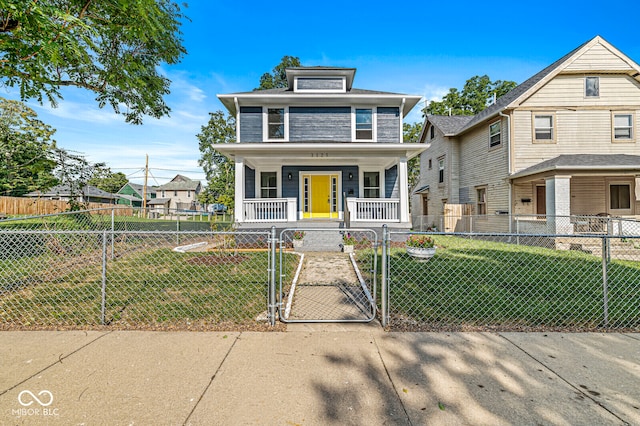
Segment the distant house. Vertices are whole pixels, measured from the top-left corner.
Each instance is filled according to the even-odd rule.
[[[178,174],[169,182],[156,188],[156,194],[157,198],[169,200],[168,209],[185,210],[197,210],[201,207],[197,199],[197,195],[201,192],[202,188],[201,182],[196,180],[191,179],[182,175]]]
[[[75,195],[75,200],[82,203],[87,202],[111,204],[116,204],[117,199],[118,197],[114,194],[106,192],[90,185],[86,185],[80,192],[81,193]],[[44,192],[36,191],[26,194],[25,197],[53,200],[69,201],[72,197],[71,190],[68,185],[58,185]]]
[[[640,121],[640,66],[599,36],[580,46],[522,83],[479,114],[470,117],[426,116],[420,141],[429,144],[429,148],[421,154],[420,179],[412,194],[414,225],[424,217],[447,230],[465,230],[452,221],[446,226],[448,216],[463,214],[474,218],[474,230],[505,231],[516,223],[508,219],[527,217],[542,232],[562,233],[588,231],[585,218],[606,215],[640,219],[640,139],[638,132]]]
[[[139,184],[128,182],[117,192],[118,197],[117,204],[126,205],[134,207],[142,207],[143,194],[144,190],[144,186]],[[156,197],[156,188],[152,186],[147,186],[147,202]]]
[[[248,92],[217,95],[223,104],[236,119],[237,143],[219,144],[214,148],[235,162],[235,222],[242,227],[268,226],[287,224],[308,225],[321,223],[329,227],[348,222],[355,226],[379,226],[384,223],[396,228],[410,228],[407,161],[418,155],[425,146],[403,142],[403,119],[420,100],[419,96],[353,88],[356,69],[332,67],[299,67],[286,69],[288,87]]]

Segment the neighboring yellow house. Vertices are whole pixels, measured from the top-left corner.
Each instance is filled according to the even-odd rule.
[[[515,88],[479,114],[471,117],[426,116],[420,141],[431,145],[421,156],[421,177],[412,194],[414,224],[434,224],[447,230],[507,231],[528,221],[529,229],[537,229],[541,232],[564,233],[602,231],[589,226],[593,217],[613,216],[634,219],[640,218],[640,142],[637,134],[640,115],[640,66],[598,35],[566,55]],[[443,216],[465,214],[465,220],[447,221]]]

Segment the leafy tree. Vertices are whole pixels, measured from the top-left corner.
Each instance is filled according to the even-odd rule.
[[[87,185],[92,176],[96,173],[96,169],[101,169],[105,168],[104,163],[90,164],[82,154],[73,153],[61,148],[55,148],[53,151],[53,156],[57,166],[55,170],[55,174],[58,179],[60,185],[67,187],[70,193],[69,206],[69,211],[76,211],[86,209],[88,205],[86,190]]]
[[[405,143],[417,143],[422,127],[422,123],[412,123],[414,124],[404,123],[403,126],[403,138]],[[408,161],[408,185],[409,189],[413,188],[419,180],[420,174],[420,157],[417,156]]]
[[[124,185],[128,183],[128,180],[125,174],[121,172],[114,173],[107,167],[98,166],[94,169],[93,174],[87,183],[109,193],[117,193]]]
[[[286,68],[297,67],[301,66],[299,58],[290,56],[284,56],[279,64],[273,68],[272,73],[265,73],[261,76],[259,87],[253,90],[260,90],[278,88],[286,88],[288,85],[286,75]]]
[[[235,164],[228,158],[214,148],[215,144],[234,143],[236,139],[235,130],[235,117],[224,114],[221,110],[210,114],[209,122],[201,128],[201,132],[197,135],[201,156],[198,164],[203,167],[207,178],[208,184],[198,200],[205,203],[219,202],[229,206],[234,198],[235,188]]]
[[[467,80],[461,92],[455,88],[450,88],[448,93],[443,97],[442,101],[431,101],[428,106],[423,109],[423,113],[433,115],[474,115],[485,109],[494,97],[499,98],[518,85],[512,81],[503,81],[499,80],[492,82],[486,74],[482,76],[475,76]]]
[[[116,113],[123,113],[127,122],[141,124],[143,115],[158,117],[168,114],[169,110],[162,97],[169,93],[169,80],[158,73],[160,63],[176,64],[185,53],[179,29],[181,19],[185,18],[178,5],[168,0],[109,1],[85,0],[11,0],[0,0],[0,82],[7,86],[18,86],[22,100],[34,98],[41,102],[45,96],[54,106],[61,97],[60,87],[75,86],[95,92],[99,107],[110,104]]]
[[[51,138],[56,130],[37,119],[37,114],[22,102],[0,98],[0,195],[21,196],[29,192],[40,190],[46,190],[58,182],[52,173],[55,165],[51,155],[51,149],[55,146],[55,142]]]

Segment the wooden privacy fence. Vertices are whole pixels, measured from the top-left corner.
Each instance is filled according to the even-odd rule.
[[[30,215],[30,216],[60,213],[69,210],[69,205],[67,201],[59,200],[49,200],[32,198],[14,197],[0,196],[0,215]],[[88,203],[87,209],[108,209],[117,208],[117,215],[124,216],[131,216],[135,211],[131,208],[123,208],[123,206],[103,203]]]

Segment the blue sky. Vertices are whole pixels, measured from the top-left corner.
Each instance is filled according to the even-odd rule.
[[[152,184],[163,184],[178,173],[204,180],[204,174],[197,164],[199,153],[196,135],[208,120],[208,113],[224,109],[215,94],[249,91],[258,86],[260,75],[272,70],[284,55],[299,56],[302,65],[344,66],[357,68],[354,84],[357,88],[421,95],[427,100],[438,99],[452,87],[461,88],[470,76],[488,74],[492,80],[512,80],[519,83],[591,38],[600,35],[634,60],[640,63],[640,44],[636,38],[640,5],[629,1],[623,5],[599,1],[563,2],[442,2],[418,1],[390,2],[390,6],[383,7],[383,2],[342,1],[294,2],[272,2],[214,0],[191,2],[184,12],[192,19],[181,27],[188,54],[178,65],[160,68],[172,82],[171,93],[166,99],[172,110],[171,116],[159,120],[147,118],[142,126],[129,125],[107,107],[99,109],[92,93],[72,88],[63,90],[63,98],[56,109],[29,101],[41,120],[57,129],[55,138],[59,146],[83,153],[93,162],[106,162],[113,171],[123,171],[134,182],[142,183],[145,154],[149,155]],[[406,121],[421,121],[420,103]],[[15,92],[4,88],[0,96],[15,98]]]

